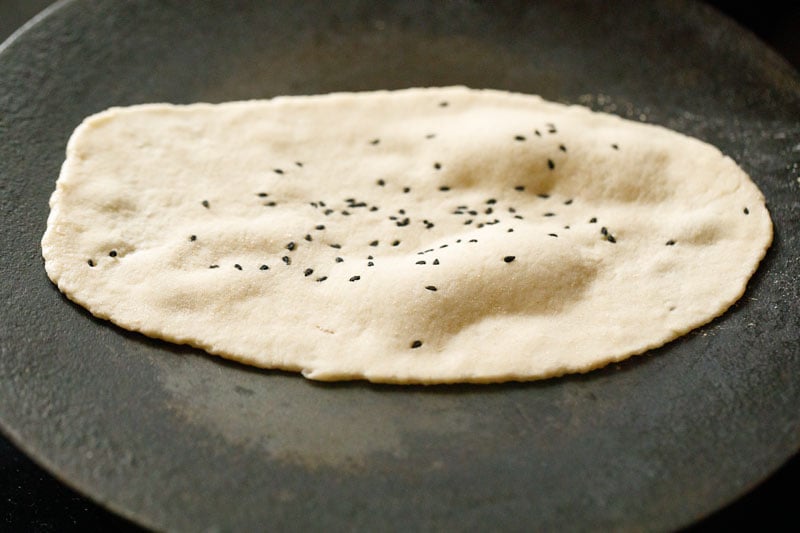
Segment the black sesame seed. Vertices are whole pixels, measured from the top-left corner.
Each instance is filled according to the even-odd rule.
[[[398,219],[398,217],[393,215],[392,215],[388,217],[390,219],[388,220],[392,220],[394,221]]]
[[[400,214],[405,214],[405,210],[403,209],[399,209],[398,212]]]
[[[573,199],[569,199],[564,202],[564,205],[571,205],[573,203]]]
[[[466,221],[465,220],[464,225],[469,225],[473,223],[473,221],[474,220],[470,219]]]
[[[521,186],[516,186],[514,187],[516,191],[524,191],[525,189],[525,187],[520,185]]]
[[[450,187],[448,186],[441,186],[439,189],[440,191],[445,192],[450,190]]]
[[[570,226],[569,225],[565,225],[564,228],[565,229],[570,229]]]
[[[90,267],[94,267],[95,265],[94,261],[91,259],[90,258],[87,262]]]
[[[236,269],[241,271],[242,269],[241,265],[237,264],[236,265],[235,263],[234,268],[236,268]]]
[[[337,249],[341,249],[341,245],[339,244],[330,244],[329,246],[332,248]]]
[[[508,210],[511,213],[516,213],[516,209],[513,207],[509,207]]]
[[[402,227],[407,226],[410,222],[409,218],[405,218],[401,221],[396,222],[396,224],[398,227]]]
[[[749,214],[749,210],[746,206],[743,210],[743,212],[746,216],[747,215]]]
[[[616,240],[614,236],[610,234],[605,238],[610,242],[612,243],[616,243]]]
[[[267,270],[269,269],[268,265],[264,264],[263,264],[260,266],[260,270]]]
[[[335,211],[332,209],[326,209],[324,212],[324,213],[326,216],[331,214]]]
[[[486,204],[491,205],[496,204],[497,200],[493,198],[491,198],[486,201]]]
[[[350,282],[354,282],[361,279],[359,275],[355,275],[350,278],[349,279]]]
[[[367,264],[368,267],[370,267],[374,266],[374,262],[370,261]]]
[[[615,150],[618,150],[619,148],[619,146],[615,143],[610,146]]]
[[[443,244],[439,247],[440,249],[448,247],[448,244]]]
[[[264,197],[268,197],[268,193],[264,192],[259,192],[261,193],[257,193],[258,196],[264,198]]]
[[[202,203],[203,207],[208,208],[210,208],[210,205],[208,201],[206,200],[204,200],[200,203]]]
[[[316,279],[317,282],[322,282],[329,278],[327,276],[323,276]]]
[[[277,202],[271,201],[264,204],[263,204],[264,206],[273,207],[277,204],[275,203]]]
[[[376,182],[378,186],[385,186],[385,181],[382,179],[380,179]]]
[[[435,162],[433,166],[435,168],[433,169],[439,170],[443,167],[442,166],[439,162]]]
[[[109,253],[110,258],[111,257],[115,257],[117,256],[117,252],[115,250],[111,250]]]
[[[469,214],[473,216],[479,215],[477,214],[479,213],[475,210],[469,210],[468,213]]]
[[[551,160],[553,159],[548,159],[548,160],[547,164],[549,169],[551,170],[555,168],[555,163]]]
[[[417,261],[416,264],[419,265],[425,265],[426,263],[426,261],[422,260],[421,261]]]
[[[541,136],[541,134],[539,130],[537,129],[535,130],[534,131],[535,135],[537,136]]]
[[[380,141],[381,140],[376,138],[376,139],[371,140],[370,143],[371,145],[375,145],[379,144]]]
[[[608,235],[608,231],[606,227],[602,227],[600,231],[602,235]]]
[[[304,270],[304,276],[306,277],[310,276],[313,272],[313,269],[309,268],[308,268]]]
[[[426,229],[430,229],[434,227],[434,224],[430,222],[425,222]]]
[[[290,242],[286,245],[286,249],[290,250],[288,251],[292,251],[296,248],[296,244],[294,242]]]
[[[414,349],[418,348],[422,346],[422,341],[418,340],[412,341],[411,348]]]
[[[458,239],[454,242],[459,243],[463,242],[462,241],[461,239]]]
[[[566,145],[561,144],[560,146],[559,144],[559,150],[563,152],[566,152],[567,150],[565,146]]]
[[[284,256],[283,255],[282,260],[286,265],[290,265],[291,264],[291,260],[290,257],[286,256]]]
[[[319,206],[317,202],[310,202],[310,205],[315,208],[318,208]]]
[[[401,241],[397,240],[396,240],[392,242],[392,246],[397,246],[399,245]]]
[[[297,161],[296,160],[295,165],[299,167],[303,167],[303,163],[299,161]]]
[[[191,235],[189,239],[189,240],[193,242],[197,240],[197,236],[195,235]]]
[[[272,170],[277,174],[281,174],[280,175],[284,174],[284,171],[282,169],[278,168]]]
[[[425,253],[431,252],[435,250],[432,248],[430,249],[425,250]]]
[[[341,257],[336,257],[335,260],[335,262],[340,263],[344,261],[345,260]]]
[[[369,243],[369,245],[373,247],[377,247],[379,243],[380,242],[376,240]]]
[[[509,263],[515,260],[515,256],[506,256],[503,258],[504,262]]]
[[[324,201],[319,201],[319,205],[322,207],[326,207],[326,205]]]
[[[342,209],[341,214],[345,216],[349,216],[350,214],[347,210],[343,210]]]
[[[555,216],[555,213],[551,212],[548,212],[543,214],[544,217],[551,217]]]
[[[513,228],[509,228],[507,231],[507,232],[511,233],[509,232],[514,232],[514,229]]]
[[[544,199],[548,199],[550,196],[549,194],[541,193],[536,195],[538,196],[537,197]]]
[[[485,210],[485,214],[491,214],[493,213],[493,209],[490,207]]]
[[[521,135],[518,135],[513,138],[517,141],[525,141],[526,139],[525,137]]]
[[[443,101],[439,103],[440,108],[441,107],[446,107],[450,104],[446,101]]]
[[[476,239],[471,239],[467,242],[472,243],[476,243],[479,241]]]
[[[439,265],[440,263],[438,259],[439,258],[435,259],[434,260],[432,264],[435,265]]]
[[[404,187],[403,189],[403,193],[409,193],[411,189],[409,188],[411,187]]]
[[[520,220],[524,218],[520,215],[515,215],[514,218],[516,219],[520,219]]]
[[[371,260],[375,258],[371,255],[369,255],[368,254],[367,259]]]
[[[675,245],[676,242],[674,240],[670,239],[664,245],[671,246]]]
[[[437,292],[437,287],[433,286],[434,285],[430,285],[425,287],[427,290],[435,292],[436,290]]]
[[[592,217],[589,221],[589,223],[595,223],[597,222],[597,218],[596,217]]]
[[[213,264],[209,266],[209,269],[214,269],[219,268],[219,265]]]
[[[477,228],[479,228],[479,229],[484,227],[485,224],[483,223],[479,223],[478,225],[477,223]]]
[[[554,233],[549,233],[548,235],[552,237],[556,237],[557,239],[558,235]]]
[[[310,234],[306,234],[304,238],[306,241],[311,242],[312,240],[312,238]]]

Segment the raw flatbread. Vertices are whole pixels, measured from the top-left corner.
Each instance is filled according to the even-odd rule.
[[[70,139],[42,245],[48,275],[70,299],[122,327],[260,367],[296,370],[315,380],[363,379],[399,383],[486,382],[534,379],[590,370],[661,345],[719,316],[740,297],[771,242],[772,227],[763,196],[745,173],[713,146],[665,129],[521,94],[455,87],[299,97],[209,105],[146,105],[111,109],[84,120]]]

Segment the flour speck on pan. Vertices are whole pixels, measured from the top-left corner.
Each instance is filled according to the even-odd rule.
[[[762,195],[742,169],[712,146],[666,129],[545,101],[535,96],[456,87],[277,98],[273,100],[178,106],[160,104],[111,109],[84,120],[70,139],[42,244],[47,274],[71,300],[124,328],[260,367],[299,371],[317,380],[363,379],[399,383],[487,382],[537,379],[594,369],[661,345],[719,316],[740,297],[772,240],[772,225]]]

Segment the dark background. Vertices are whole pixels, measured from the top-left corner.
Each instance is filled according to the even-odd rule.
[[[89,530],[140,531],[137,527],[110,513],[74,492],[33,463],[6,439],[0,436],[0,531],[78,531]],[[771,531],[800,531],[800,515],[796,508],[800,500],[800,454],[796,456],[753,491],[692,527],[688,531],[709,531],[733,529],[737,526],[763,526],[769,522]],[[713,0],[708,2],[753,32],[790,62],[795,68],[800,69],[800,2],[761,1],[757,2],[728,2],[721,0]],[[49,4],[50,0],[0,0],[0,42]]]

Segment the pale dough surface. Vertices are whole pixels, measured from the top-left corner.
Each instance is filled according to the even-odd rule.
[[[715,147],[666,129],[520,94],[453,87],[329,95],[188,106],[159,104],[110,109],[86,119],[73,133],[54,195],[42,248],[48,275],[70,299],[122,327],[260,367],[296,370],[317,380],[365,379],[377,382],[419,383],[529,380],[594,369],[661,345],[719,316],[740,297],[772,240],[772,226],[763,196],[746,174]]]

